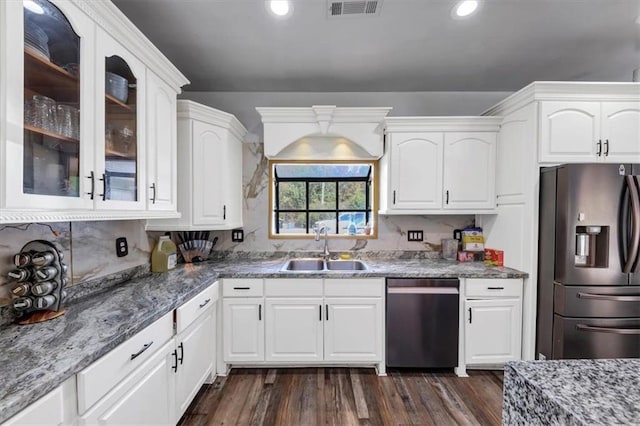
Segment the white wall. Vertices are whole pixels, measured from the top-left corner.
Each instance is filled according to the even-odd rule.
[[[508,96],[512,92],[185,92],[180,97],[184,99],[189,99],[224,111],[236,116],[249,132],[246,138],[248,142],[262,142],[263,129],[259,114],[255,111],[255,107],[308,107],[314,105],[335,105],[341,107],[393,107],[390,116],[425,116],[480,115],[482,112]]]

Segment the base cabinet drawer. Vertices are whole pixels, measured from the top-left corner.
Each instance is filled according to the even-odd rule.
[[[77,410],[76,403],[76,378],[73,376],[61,385],[44,396],[5,422],[2,426],[25,425],[33,425],[44,426],[65,424],[74,424]]]
[[[123,343],[82,371],[77,374],[78,386],[78,410],[81,415],[106,394],[111,389],[135,370],[161,346],[172,338],[173,332],[173,310]]]
[[[109,425],[142,424],[167,425],[174,424],[174,379],[172,367],[175,361],[172,354],[174,343],[172,339],[164,345],[149,359],[129,377],[120,383],[93,407],[79,418],[79,425]]]

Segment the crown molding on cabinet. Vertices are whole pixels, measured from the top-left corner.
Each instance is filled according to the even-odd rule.
[[[516,92],[482,113],[482,116],[507,115],[534,101],[636,101],[640,95],[640,83],[629,82],[542,82],[536,81]]]
[[[168,84],[176,88],[180,88],[190,82],[160,51],[111,1],[102,1],[72,0],[75,5],[88,15],[109,34],[134,54]]]
[[[177,105],[177,114],[178,118],[199,120],[217,126],[223,127],[228,129],[234,137],[242,141],[247,133],[247,130],[234,115],[188,100],[178,100]]]
[[[76,212],[68,211],[21,211],[3,210],[1,214],[0,224],[30,223],[33,222],[56,222],[79,221],[89,221],[124,220],[147,219],[158,219],[181,218],[180,212],[144,211],[80,211]]]
[[[383,153],[382,128],[383,120],[392,108],[388,107],[343,108],[332,105],[317,105],[309,107],[260,107],[256,109],[261,116],[264,127],[264,155],[269,158],[277,158],[287,147],[304,138],[344,138],[363,149],[373,158],[380,158]]]
[[[440,117],[389,117],[385,119],[385,128],[386,132],[408,132],[437,131],[449,131],[460,132],[464,131],[485,132],[498,132],[503,117],[452,116]]]

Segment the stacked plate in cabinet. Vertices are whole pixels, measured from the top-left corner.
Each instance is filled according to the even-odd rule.
[[[48,37],[44,31],[33,23],[26,21],[25,24],[25,49],[37,56],[39,56],[49,61],[50,59],[50,54],[48,46]]]

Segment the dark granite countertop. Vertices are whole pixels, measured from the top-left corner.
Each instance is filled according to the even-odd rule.
[[[503,421],[504,425],[520,425],[524,424],[537,425],[557,424],[564,425],[640,425],[640,359],[614,359],[608,360],[515,361],[507,363],[505,367]]]
[[[83,296],[67,306],[65,315],[46,322],[25,326],[11,325],[0,327],[0,369],[3,379],[0,385],[0,422],[6,420],[53,389],[168,312],[181,305],[218,278],[321,277],[347,278],[352,277],[464,277],[513,278],[526,277],[525,273],[508,268],[487,267],[480,263],[463,263],[433,259],[366,259],[370,269],[366,271],[294,272],[280,272],[286,259],[251,259],[230,258],[198,264],[179,265],[175,270],[165,274],[153,274],[134,279],[118,285],[110,285],[107,290],[84,290],[72,288]]]

